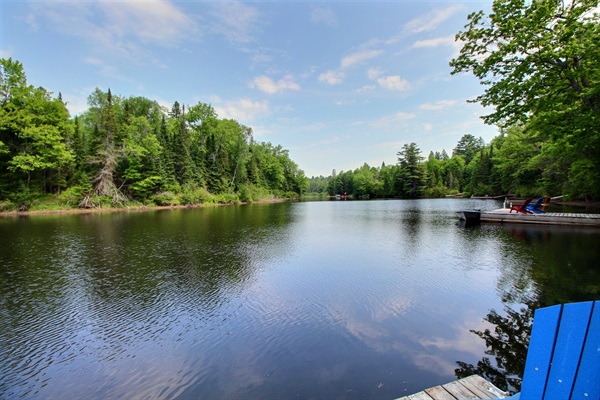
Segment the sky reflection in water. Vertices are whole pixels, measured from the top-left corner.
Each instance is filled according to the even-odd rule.
[[[457,360],[474,364],[485,355],[485,343],[469,330],[483,330],[490,325],[483,320],[491,309],[501,312],[506,305],[517,309],[533,302],[548,304],[592,298],[600,280],[595,264],[600,246],[600,231],[585,229],[488,225],[472,228],[459,227],[453,211],[466,208],[497,208],[493,201],[421,200],[289,203],[137,213],[0,219],[1,264],[0,308],[0,397],[47,398],[81,397],[200,398],[268,398],[297,396],[303,398],[393,398],[452,380]]]

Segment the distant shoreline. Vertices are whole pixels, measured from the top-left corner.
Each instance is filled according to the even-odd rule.
[[[251,202],[225,203],[208,203],[189,205],[157,206],[143,206],[119,207],[97,208],[68,208],[52,210],[39,210],[17,211],[8,211],[0,212],[0,218],[5,217],[45,215],[65,215],[88,214],[97,214],[123,212],[138,212],[164,210],[186,209],[210,207],[214,207],[238,205],[258,204],[265,203],[276,203],[289,201],[289,199],[275,198],[274,199],[262,200]]]
[[[149,211],[168,210],[185,209],[239,205],[257,204],[266,203],[276,203],[290,201],[290,199],[284,198],[276,198],[249,202],[227,203],[207,203],[191,205],[155,206],[146,206],[142,205],[138,206],[122,207],[94,208],[67,208],[51,210],[10,211],[0,212],[0,218],[5,217],[45,215],[61,215],[84,214],[99,214],[119,212],[140,212]],[[582,207],[591,208],[600,210],[600,201],[562,201],[553,203],[565,206]]]

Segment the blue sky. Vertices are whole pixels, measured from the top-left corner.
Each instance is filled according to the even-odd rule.
[[[252,128],[256,140],[279,144],[290,151],[290,156],[309,177],[356,169],[366,163],[372,166],[397,163],[397,151],[406,143],[415,142],[423,152],[446,150],[449,154],[463,135],[469,133],[488,142],[498,133],[497,128],[484,125],[479,116],[488,113],[480,105],[465,102],[482,93],[484,87],[471,75],[451,75],[448,63],[460,50],[453,36],[465,26],[469,12],[492,7],[489,1],[391,1],[379,2],[331,1],[296,2],[268,1],[242,2],[141,0],[133,1],[1,1],[0,56],[16,59],[24,64],[29,83],[62,94],[73,116],[87,108],[87,98],[96,87],[121,96],[144,96],[170,108],[174,100],[189,106],[201,102],[212,104],[221,118],[232,118]]]

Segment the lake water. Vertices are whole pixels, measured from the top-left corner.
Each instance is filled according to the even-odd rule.
[[[565,302],[598,299],[600,288],[600,229],[484,224],[474,227],[462,227],[453,211],[470,208],[493,209],[502,205],[494,201],[441,200],[338,201],[285,203],[101,214],[0,218],[0,399],[124,398],[165,399],[299,398],[304,399],[391,399],[456,379],[457,361],[475,365],[486,356],[485,341],[470,330],[483,331],[491,326],[485,319],[492,309],[505,316],[508,311]]]

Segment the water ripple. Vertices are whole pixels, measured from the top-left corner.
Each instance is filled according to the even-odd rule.
[[[474,362],[484,351],[463,338],[469,333],[468,321],[480,321],[490,308],[501,309],[503,296],[520,299],[541,289],[535,279],[556,257],[592,283],[595,276],[577,264],[577,258],[545,253],[549,248],[534,241],[555,240],[549,233],[529,235],[492,227],[469,230],[457,229],[452,209],[443,201],[337,202],[283,204],[266,207],[236,207],[152,213],[142,215],[122,214],[8,222],[0,220],[0,266],[0,398],[147,398],[151,399],[260,397],[275,398],[292,394],[309,399],[342,388],[361,388],[365,398],[391,371],[397,376],[432,375],[422,367],[424,358],[446,368],[459,358]],[[564,253],[586,254],[578,244],[597,249],[599,236],[590,234],[568,241],[558,235],[556,243],[570,243]],[[578,281],[571,274],[563,282]],[[400,384],[387,380],[386,387]]]

